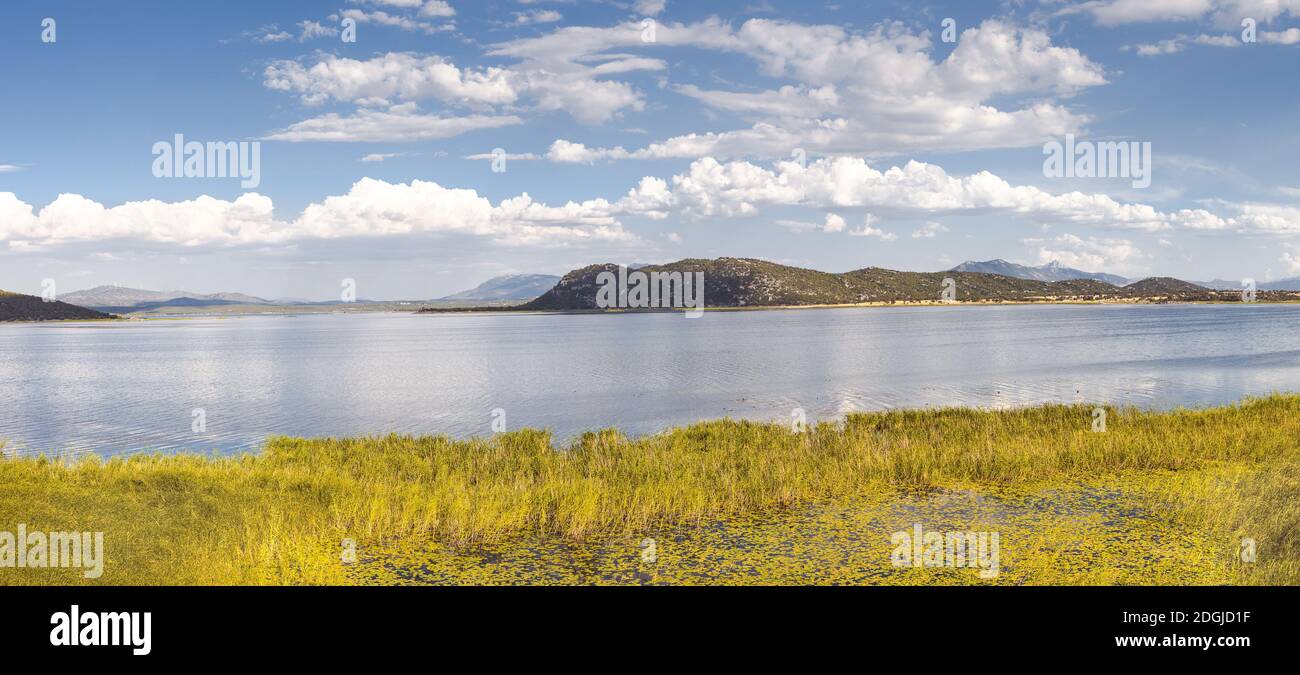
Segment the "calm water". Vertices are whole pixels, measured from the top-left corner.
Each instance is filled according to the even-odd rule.
[[[504,409],[508,428],[549,427],[560,437],[611,425],[639,435],[698,420],[725,416],[788,420],[793,407],[803,407],[810,419],[841,416],[848,411],[934,405],[1017,406],[1049,401],[1129,403],[1158,408],[1231,402],[1248,395],[1300,389],[1300,307],[1268,305],[1020,306],[895,308],[708,313],[694,320],[673,314],[595,315],[469,315],[345,314],[219,318],[112,323],[0,325],[0,438],[16,451],[65,449],[109,454],[146,449],[238,450],[258,447],[268,434],[316,436],[415,432],[465,436],[490,434],[493,408]],[[194,432],[192,410],[205,410],[206,431]]]

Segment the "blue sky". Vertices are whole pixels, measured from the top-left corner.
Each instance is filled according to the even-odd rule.
[[[336,298],[341,279],[355,279],[362,298],[438,297],[509,271],[560,273],[593,262],[656,262],[686,257],[751,256],[838,272],[868,266],[937,271],[965,260],[999,257],[1035,265],[1049,260],[1122,275],[1275,279],[1300,274],[1299,90],[1300,0],[1236,0],[809,3],[789,2],[342,0],[338,2],[8,2],[0,18],[5,105],[0,107],[0,288],[36,293],[47,278],[63,293],[100,284],[318,298]],[[1083,141],[1151,142],[1151,185],[1140,189],[1122,177],[1055,178],[1043,174],[1043,144],[1070,134]],[[260,183],[246,189],[238,177],[156,177],[153,147],[179,133],[196,142],[260,142]],[[54,42],[42,42],[46,17],[54,19]],[[1254,41],[1244,40],[1243,20],[1254,22]],[[954,42],[944,42],[945,19],[952,19]],[[342,40],[348,22],[355,24],[355,43]]]

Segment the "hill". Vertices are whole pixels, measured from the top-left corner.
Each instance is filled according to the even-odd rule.
[[[1057,261],[1034,267],[1013,263],[1000,259],[985,261],[966,261],[948,271],[993,274],[1017,278],[1044,281],[1059,281],[1079,279],[1090,279],[1104,282],[1120,287],[1130,280],[1117,275],[1097,272],[1088,272],[1063,266]]]
[[[185,291],[158,291],[106,285],[65,294],[63,300],[71,304],[99,310],[125,313],[169,307],[207,307],[217,305],[268,305],[273,303],[264,299],[238,293],[226,293],[204,294]]]
[[[116,318],[111,315],[59,301],[46,302],[41,297],[0,291],[0,321],[31,321],[103,319]]]
[[[559,282],[561,277],[553,275],[537,274],[514,274],[494,277],[471,289],[440,298],[442,300],[530,300],[547,292]]]
[[[1145,297],[1168,296],[1179,297],[1202,296],[1206,299],[1211,299],[1215,294],[1212,290],[1199,285],[1169,277],[1149,277],[1129,284],[1123,288],[1124,292],[1131,297]]]
[[[945,277],[954,279],[956,300],[962,301],[1103,299],[1123,297],[1120,288],[1104,282],[1085,279],[1048,282],[973,272],[908,272],[869,267],[840,274],[787,266],[762,260],[741,258],[720,258],[715,260],[689,259],[663,265],[645,266],[643,272],[704,272],[706,306],[729,307],[940,301]],[[533,301],[522,305],[520,309],[596,309],[597,274],[604,271],[617,272],[617,265],[590,265],[570,272],[550,291]]]
[[[1242,295],[1235,291],[1216,291],[1169,277],[1151,277],[1123,287],[1092,278],[1045,281],[985,273],[955,271],[926,273],[867,268],[841,273],[831,273],[745,258],[720,258],[715,260],[691,259],[641,268],[643,272],[704,272],[706,307],[794,306],[941,301],[945,278],[953,279],[955,300],[966,302],[1022,301],[1027,302],[1060,301],[1239,301]],[[528,310],[597,310],[598,274],[608,271],[617,274],[618,267],[610,263],[583,267],[566,274],[553,289],[518,308]],[[1275,291],[1260,294],[1259,300],[1296,300],[1297,295]]]

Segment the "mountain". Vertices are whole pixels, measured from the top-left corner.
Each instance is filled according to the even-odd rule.
[[[514,274],[495,277],[472,289],[443,297],[441,300],[531,300],[551,290],[560,280],[559,276],[539,274]]]
[[[1257,281],[1256,289],[1263,290],[1300,291],[1300,277],[1291,277],[1272,281],[1262,282]],[[1241,285],[1239,281],[1235,288],[1240,291]]]
[[[1235,281],[1220,279],[1217,278],[1209,281],[1197,281],[1191,282],[1198,285],[1215,290],[1239,290],[1242,288],[1240,280]]]
[[[1211,290],[1203,286],[1169,277],[1149,277],[1131,283],[1125,286],[1124,290],[1134,296],[1140,297],[1186,295],[1205,293]]]
[[[74,305],[107,311],[126,312],[156,309],[162,307],[201,307],[231,304],[272,304],[267,300],[239,293],[200,294],[187,291],[155,291],[115,286],[100,286],[90,289],[69,293],[61,296],[64,301]]]
[[[1272,281],[1262,281],[1256,280],[1256,289],[1261,290],[1300,291],[1300,277],[1290,277]],[[1211,289],[1240,291],[1243,287],[1240,280],[1233,280],[1216,279],[1206,282],[1193,282]]]
[[[114,316],[60,301],[46,302],[41,297],[12,293],[0,290],[0,321],[32,321],[108,319]]]
[[[994,274],[1011,277],[1051,282],[1078,279],[1091,279],[1105,282],[1112,285],[1121,286],[1129,282],[1124,277],[1106,273],[1088,272],[1066,267],[1055,261],[1040,266],[1032,267],[1009,262],[1001,259],[985,261],[965,261],[949,271]]]
[[[1095,279],[1045,281],[985,273],[958,271],[924,273],[868,268],[842,273],[832,273],[787,266],[757,259],[721,258],[714,260],[690,259],[642,268],[643,272],[704,272],[705,307],[782,306],[940,301],[945,278],[953,278],[956,301],[975,301],[1171,301],[1240,300],[1239,292],[1220,292],[1168,277],[1151,277],[1123,287]],[[555,287],[538,298],[517,308],[528,310],[597,310],[598,275],[602,272],[619,272],[615,264],[591,265],[566,274]],[[1259,296],[1261,300],[1295,299],[1294,295],[1272,292]]]

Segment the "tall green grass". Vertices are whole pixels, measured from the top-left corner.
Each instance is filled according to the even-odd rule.
[[[63,461],[29,457],[0,461],[0,529],[104,531],[109,557],[101,583],[345,583],[347,570],[338,560],[342,539],[370,542],[407,537],[431,538],[461,547],[526,534],[578,539],[632,533],[667,524],[689,524],[821,499],[859,494],[868,487],[1003,484],[1080,480],[1118,472],[1179,472],[1188,479],[1151,497],[1172,514],[1223,532],[1252,531],[1289,567],[1273,565],[1271,579],[1300,584],[1297,520],[1300,397],[1278,395],[1220,408],[1160,412],[1110,408],[1104,434],[1091,431],[1091,406],[1048,406],[1002,411],[957,408],[857,414],[795,434],[787,425],[726,420],[702,423],[635,440],[610,430],[589,434],[562,448],[544,431],[526,430],[473,440],[403,436],[345,439],[270,438],[262,454],[231,457],[142,455],[123,459]],[[0,570],[0,583],[82,583],[73,571]]]

